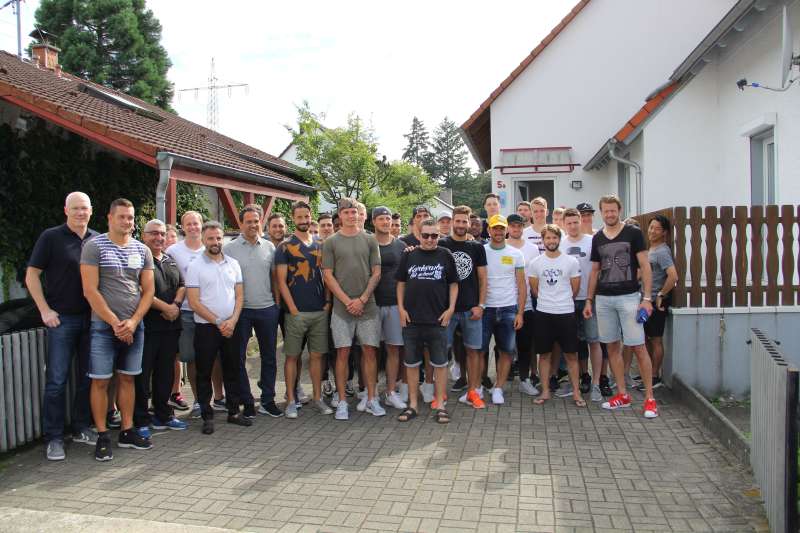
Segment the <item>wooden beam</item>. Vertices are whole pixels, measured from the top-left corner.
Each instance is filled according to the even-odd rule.
[[[175,225],[177,218],[177,183],[175,179],[170,178],[169,181],[166,192],[166,223]]]
[[[245,192],[243,193],[244,203],[245,205],[252,204],[255,202],[255,194],[251,192]]]
[[[216,189],[219,199],[222,204],[225,214],[228,218],[237,228],[241,229],[238,218],[236,205],[230,192],[228,189],[220,187],[216,187]]]
[[[265,221],[270,214],[274,206],[276,198],[273,196],[267,196],[264,200],[262,207],[263,207],[264,217]]]
[[[279,189],[258,184],[245,182],[221,175],[201,172],[183,167],[175,166],[172,170],[171,174],[176,180],[191,183],[217,188],[223,188],[247,193],[248,192],[268,196],[273,196],[290,200],[301,200],[308,201],[308,195]]]

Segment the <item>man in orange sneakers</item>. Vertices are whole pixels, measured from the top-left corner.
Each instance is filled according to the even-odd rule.
[[[643,323],[652,313],[651,293],[652,275],[647,249],[641,230],[633,226],[623,224],[620,218],[621,202],[615,195],[601,197],[599,205],[605,226],[593,236],[591,257],[592,265],[587,297],[583,313],[586,320],[592,316],[592,300],[596,294],[595,305],[597,316],[600,341],[607,343],[609,363],[618,386],[618,393],[602,404],[602,408],[612,410],[630,406],[632,400],[626,390],[624,366],[621,350],[620,331],[624,345],[632,347],[637,359],[645,391],[644,418],[654,418],[658,416],[657,407],[652,388],[652,367],[645,343]],[[644,296],[639,292],[637,271],[641,271],[641,283]]]

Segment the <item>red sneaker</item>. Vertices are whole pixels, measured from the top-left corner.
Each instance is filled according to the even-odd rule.
[[[467,393],[467,402],[477,409],[485,409],[485,403],[476,390],[472,389]]]
[[[651,398],[644,401],[644,417],[650,419],[658,417],[658,412],[657,405],[655,399]]]
[[[631,404],[631,397],[627,394],[617,394],[608,401],[601,404],[602,408],[610,410],[615,410],[619,408],[629,407]]]

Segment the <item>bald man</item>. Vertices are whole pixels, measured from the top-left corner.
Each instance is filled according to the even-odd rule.
[[[87,227],[93,211],[90,198],[82,192],[74,192],[67,195],[64,206],[66,223],[45,230],[37,240],[27,267],[26,284],[29,292],[37,306],[43,322],[48,329],[47,339],[48,345],[45,390],[43,404],[43,426],[47,459],[56,461],[65,459],[64,438],[66,385],[73,357],[75,357],[77,381],[71,416],[73,441],[89,445],[96,445],[97,433],[89,428],[90,422],[88,365],[90,321],[90,307],[82,292],[79,262],[83,244],[99,234]],[[44,272],[44,287],[41,276]]]

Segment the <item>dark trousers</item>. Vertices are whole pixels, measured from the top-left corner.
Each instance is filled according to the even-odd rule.
[[[218,353],[221,353],[222,368],[228,414],[235,414],[239,413],[239,377],[240,373],[239,340],[235,334],[229,338],[223,337],[217,326],[210,324],[203,324],[197,323],[194,336],[197,399],[201,408],[202,418],[206,420],[213,419],[214,413],[210,404],[212,397],[211,375],[214,363]]]
[[[67,384],[74,358],[76,385],[71,417],[73,433],[81,431],[90,426],[90,415],[89,398],[90,380],[87,375],[88,369],[90,329],[90,317],[88,312],[84,314],[71,315],[63,314],[59,315],[60,325],[54,328],[47,328],[47,341],[48,345],[43,404],[43,428],[46,441],[63,439],[65,420]]]
[[[261,403],[264,405],[274,401],[277,370],[276,348],[277,340],[277,330],[279,321],[280,309],[276,304],[263,309],[243,309],[239,318],[234,336],[238,339],[239,367],[239,399],[245,405],[253,405],[254,401],[246,368],[247,345],[254,330],[258,342],[261,361],[261,369],[258,383],[261,390]]]
[[[523,326],[516,333],[516,338],[518,355],[518,359],[517,363],[520,381],[527,379],[536,372],[535,362],[532,370],[531,363],[536,360],[533,357],[535,352],[533,327],[534,319],[534,310],[525,310],[523,317]]]
[[[174,378],[174,365],[181,330],[157,331],[151,331],[145,328],[142,358],[142,372],[135,377],[135,387],[136,395],[134,415],[134,423],[136,427],[143,427],[150,424],[151,418],[148,412],[148,402],[151,398],[155,417],[161,422],[167,422],[173,415],[173,410],[167,403],[170,397]]]

